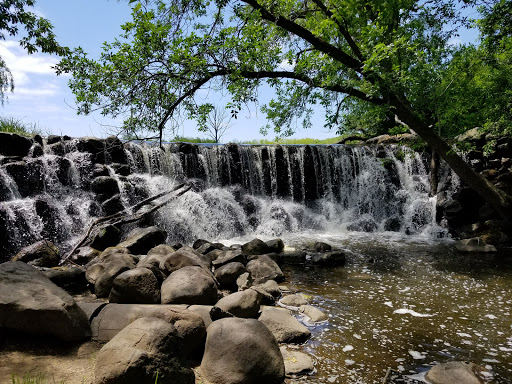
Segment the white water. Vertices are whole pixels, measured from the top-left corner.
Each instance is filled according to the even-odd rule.
[[[446,237],[446,231],[435,223],[435,199],[429,197],[428,173],[420,154],[411,151],[402,156],[403,148],[380,148],[337,146],[198,146],[171,144],[163,151],[159,148],[127,143],[125,150],[132,173],[127,177],[119,176],[108,166],[109,174],[117,179],[123,203],[126,207],[183,181],[191,183],[196,187],[158,212],[154,222],[168,231],[168,242],[191,242],[198,238],[214,240],[240,238],[290,236],[301,232],[355,234],[347,231],[365,229],[379,234],[391,229],[397,233],[429,238]],[[76,140],[67,142],[64,157],[57,156],[47,149],[41,158],[27,160],[40,163],[42,188],[38,193],[22,198],[14,181],[0,166],[0,182],[7,193],[0,205],[0,222],[6,223],[4,238],[4,252],[12,253],[33,241],[48,237],[65,247],[101,212],[92,193],[88,191],[93,165],[89,154],[78,152]],[[42,218],[35,205],[38,199],[40,212],[42,199],[51,212],[50,219]],[[46,225],[49,221],[53,224],[49,234]]]

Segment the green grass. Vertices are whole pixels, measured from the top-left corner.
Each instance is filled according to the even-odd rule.
[[[197,143],[215,143],[215,141],[211,139],[205,138],[194,137],[176,136],[176,137],[168,141],[171,142],[178,142]]]
[[[245,144],[258,144],[262,145],[283,144],[285,145],[288,144],[304,145],[309,144],[335,144],[343,137],[339,136],[331,138],[322,140],[309,138],[298,139],[290,138],[282,139],[273,141],[264,139],[260,140],[255,140],[243,142]]]
[[[37,124],[33,123],[24,123],[21,119],[13,118],[15,117],[0,116],[0,132],[14,133],[25,136],[31,136],[42,133]]]
[[[49,383],[44,376],[45,375],[39,374],[33,376],[26,374],[22,377],[21,377],[17,375],[12,375],[12,384],[44,384]]]

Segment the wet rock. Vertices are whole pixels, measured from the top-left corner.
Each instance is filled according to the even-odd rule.
[[[288,251],[277,254],[277,259],[276,261],[281,264],[295,265],[299,264],[303,264],[306,262],[307,256],[306,252],[300,251]]]
[[[218,301],[218,294],[217,285],[212,275],[202,267],[194,266],[186,266],[172,273],[163,283],[161,289],[161,300],[162,304],[189,304],[212,305]]]
[[[92,236],[92,240],[89,246],[100,251],[104,251],[106,248],[114,246],[119,243],[121,237],[121,233],[120,229],[113,225],[107,225],[99,228],[93,232]]]
[[[123,142],[115,136],[110,136],[105,139],[105,146],[106,158],[107,162],[111,163],[115,163],[126,164],[127,160]]]
[[[284,362],[277,343],[273,336],[265,326],[256,320],[250,319],[229,318],[216,321],[208,327],[204,357],[201,363],[201,371],[205,378],[213,384],[237,384],[241,383],[248,384],[281,384],[284,379]]]
[[[35,158],[40,157],[44,155],[44,151],[42,145],[41,145],[38,143],[34,143],[32,147],[29,152],[29,155],[33,158]]]
[[[311,332],[306,327],[301,324],[292,316],[288,310],[279,308],[266,307],[262,312],[258,320],[266,326],[272,333],[278,342],[279,343],[301,343],[307,340],[311,336]]]
[[[260,284],[264,283],[269,280],[274,280],[278,282],[284,280],[284,274],[276,263],[267,255],[262,255],[248,262],[246,268],[250,275],[253,280],[253,284]]]
[[[8,174],[9,174],[16,184],[19,192],[22,197],[26,197],[35,195],[43,190],[42,167],[39,159],[31,159],[26,161],[19,161],[8,163],[4,167]]]
[[[299,311],[310,319],[310,322],[317,323],[315,322],[320,322],[324,321],[328,319],[328,316],[316,307],[309,305],[301,305],[299,309]]]
[[[220,299],[214,306],[222,310],[230,313],[236,317],[245,318],[256,318],[259,312],[261,301],[261,294],[252,289],[233,293]]]
[[[198,252],[205,255],[211,252],[211,251],[218,250],[218,249],[214,244],[210,243],[205,243],[207,244],[204,244],[195,250]]]
[[[58,249],[51,241],[45,240],[41,240],[24,248],[20,251],[14,256],[13,261],[19,261],[27,263],[34,266],[43,267],[52,267],[57,266],[60,261],[60,253]]]
[[[466,252],[487,253],[494,253],[498,251],[495,246],[489,244],[485,244],[485,242],[478,237],[476,238],[466,239],[458,241],[456,245],[456,249],[460,252]]]
[[[478,375],[480,370],[474,363],[452,361],[452,362],[437,364],[428,371],[425,378],[432,384],[483,384],[484,382]]]
[[[120,194],[118,194],[102,202],[101,205],[103,211],[107,216],[120,212],[124,210],[124,205],[121,197]]]
[[[378,228],[378,226],[376,222],[370,217],[363,217],[361,218],[355,222],[347,226],[347,231],[368,232],[368,233],[375,232]]]
[[[67,292],[75,293],[79,293],[84,292],[87,288],[87,281],[85,275],[86,269],[82,267],[60,267],[58,268],[54,268],[44,271],[44,274],[55,284],[59,287],[63,289]]]
[[[401,228],[401,223],[399,218],[398,217],[394,217],[392,218],[386,219],[384,223],[384,230],[387,231],[396,232],[400,232]]]
[[[102,177],[109,177],[110,175],[108,168],[103,164],[94,164],[91,176],[91,179],[94,179],[101,176]]]
[[[246,268],[242,263],[236,262],[232,262],[224,265],[216,269],[214,273],[215,277],[219,283],[220,287],[223,288],[233,290],[237,288],[236,281],[240,275],[246,272]]]
[[[59,211],[52,200],[47,196],[39,196],[34,200],[34,205],[36,213],[40,218],[43,224],[41,235],[45,238],[57,242],[63,241],[65,239],[67,231],[63,222]]]
[[[18,156],[23,157],[27,155],[32,145],[32,141],[28,138],[12,133],[0,132],[0,155],[7,156]]]
[[[85,339],[91,335],[91,331],[87,317],[70,295],[50,281],[48,277],[33,267],[19,261],[10,261],[0,265],[0,328],[8,329],[40,335],[51,335],[66,341],[75,341]]]
[[[249,242],[242,245],[242,251],[244,255],[262,255],[266,254],[271,253],[271,249],[270,248],[266,243],[259,239],[254,239]]]
[[[303,294],[293,294],[291,295],[287,295],[282,297],[280,301],[280,303],[286,306],[288,306],[299,307],[307,304],[307,301]]]
[[[152,271],[146,268],[135,268],[124,272],[119,275],[113,280],[112,287],[109,296],[109,303],[140,304],[156,304],[160,303],[160,286],[158,280],[155,276]]]
[[[48,150],[48,151],[53,154],[59,156],[64,156],[65,154],[65,149],[64,145],[60,142],[57,142],[46,146]]]
[[[198,239],[193,243],[192,247],[195,249],[196,249],[200,248],[202,245],[206,244],[209,244],[210,242],[206,240],[202,239]]]
[[[266,242],[266,246],[267,245],[269,249],[269,253],[279,253],[283,251],[284,249],[284,244],[282,240],[278,238],[276,239],[270,240]]]
[[[131,172],[129,166],[125,164],[123,164],[113,163],[115,164],[111,164],[111,166],[114,171],[117,175],[125,176],[129,176]]]
[[[313,247],[316,252],[326,252],[331,250],[332,249],[331,245],[328,244],[324,242],[316,242]]]
[[[130,251],[127,248],[115,246],[112,246],[107,248],[102,251],[99,257],[100,260],[103,261],[107,260],[110,255],[115,254],[126,254],[131,255]]]
[[[128,249],[132,254],[147,254],[148,251],[154,247],[164,242],[167,236],[167,233],[155,226],[144,228],[138,228],[129,233],[126,240],[118,244],[119,247],[123,247]]]
[[[195,378],[193,371],[185,366],[180,360],[180,355],[183,342],[178,335],[175,327],[162,319],[151,317],[145,317],[136,320],[121,331],[100,350],[96,359],[95,374],[95,384],[136,384],[153,384],[157,381],[163,384],[194,384]]]
[[[112,177],[108,176],[97,176],[91,183],[91,190],[96,194],[100,196],[100,202],[104,201],[113,196],[120,193],[119,185],[116,179]]]
[[[212,262],[216,260],[221,256],[225,254],[226,251],[220,250],[221,249],[216,249],[212,251],[207,253],[206,255]]]
[[[289,350],[284,346],[280,348],[283,357],[285,368],[285,372],[286,376],[294,376],[308,374],[314,372],[314,362],[312,358],[308,355],[302,352]]]
[[[95,138],[88,137],[84,137],[79,139],[77,146],[78,150],[82,152],[86,152],[91,154],[91,159],[93,163],[98,163],[105,164],[105,147],[103,141]]]
[[[323,266],[342,266],[346,263],[345,253],[341,251],[330,251],[332,252],[327,252],[320,254],[314,255],[311,259],[311,263],[316,265]]]

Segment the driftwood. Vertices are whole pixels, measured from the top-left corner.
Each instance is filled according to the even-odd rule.
[[[128,208],[114,214],[96,219],[90,224],[86,232],[82,238],[64,258],[60,261],[59,265],[63,264],[74,254],[77,249],[86,243],[94,229],[101,225],[105,225],[105,224],[117,226],[128,224],[142,219],[164,206],[173,200],[173,199],[182,195],[191,189],[191,185],[185,184],[180,184],[174,188],[150,197]],[[136,212],[146,205],[164,196],[168,196],[165,199],[150,207],[150,208],[140,212]]]

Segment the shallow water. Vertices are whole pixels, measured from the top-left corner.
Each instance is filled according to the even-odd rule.
[[[316,374],[299,380],[311,383],[380,383],[389,368],[417,378],[434,363],[456,360],[473,362],[486,369],[487,381],[493,383],[512,383],[512,260],[494,256],[457,254],[452,241],[445,240],[436,242],[425,238],[413,238],[396,235],[372,236],[352,233],[343,235],[315,234],[316,238],[348,251],[346,267],[326,268],[295,266],[283,266],[287,279],[285,283],[292,291],[307,294],[312,304],[329,314],[329,322],[310,328],[313,334],[312,339],[300,347],[316,359]],[[308,234],[296,234],[284,240],[287,245],[300,249],[308,240]]]

